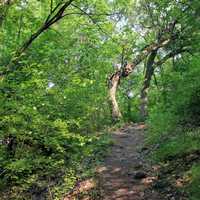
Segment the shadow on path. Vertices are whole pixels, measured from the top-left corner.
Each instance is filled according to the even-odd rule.
[[[145,126],[141,124],[142,125],[136,125],[125,127],[113,133],[114,144],[109,155],[105,160],[102,166],[97,168],[98,177],[101,196],[103,200],[138,200],[147,199],[151,200],[163,199],[160,195],[154,191],[149,192],[146,195],[146,189],[152,184],[156,177],[148,175],[150,170],[150,166],[145,161],[141,153],[142,146],[144,143],[144,130]]]
[[[144,143],[144,132],[145,126],[142,124],[134,124],[122,128],[112,133],[114,143],[109,154],[105,159],[101,166],[98,166],[96,170],[97,174],[97,184],[94,179],[90,179],[80,182],[75,189],[72,194],[64,198],[64,200],[159,200],[166,199],[162,196],[151,188],[152,185],[157,178],[154,174],[151,166],[143,157],[143,153],[141,153]]]

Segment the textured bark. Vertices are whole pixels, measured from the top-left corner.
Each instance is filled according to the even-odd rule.
[[[115,121],[121,118],[122,116],[122,115],[119,108],[116,98],[116,94],[120,79],[121,73],[119,70],[118,72],[117,72],[113,75],[112,76],[109,81],[110,81],[109,84],[109,94],[111,106],[112,112],[112,117],[113,121]]]
[[[140,113],[143,119],[144,118],[148,115],[147,109],[148,99],[148,88],[149,90],[151,80],[154,73],[154,70],[156,66],[160,66],[164,63],[170,58],[171,58],[180,53],[186,52],[190,50],[190,49],[186,47],[184,48],[180,48],[173,51],[168,54],[160,60],[156,62],[155,63],[155,58],[157,54],[157,50],[152,51],[148,58],[147,64],[146,66],[145,79],[143,85],[143,87],[141,91],[141,100],[140,109]]]
[[[153,43],[145,47],[137,57],[136,55],[136,57],[132,62],[132,66],[133,68],[137,65],[141,63],[151,52],[156,51],[160,48],[161,48],[169,44],[172,41],[168,38],[164,39],[162,39],[162,40],[156,43]]]
[[[147,112],[148,95],[148,91],[152,77],[154,73],[154,61],[157,54],[157,50],[153,50],[155,51],[152,51],[148,58],[147,62],[146,67],[145,77],[142,90],[141,91],[141,96],[140,111],[141,117],[144,118],[146,117],[148,113]]]
[[[157,52],[158,49],[170,43],[170,39],[163,39],[158,43],[154,43],[145,47],[137,57],[133,60],[131,64],[130,63],[123,67],[120,71],[116,72],[112,75],[111,76],[109,80],[109,93],[111,104],[112,113],[112,117],[114,120],[118,119],[122,117],[118,104],[116,98],[117,89],[121,78],[124,77],[126,77],[132,73],[135,67],[139,64],[152,52]]]

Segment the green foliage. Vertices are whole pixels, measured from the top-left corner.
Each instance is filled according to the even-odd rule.
[[[160,143],[155,155],[157,160],[162,160],[168,157],[199,149],[200,103],[200,86],[199,79],[200,75],[199,42],[199,9],[200,5],[198,0],[191,1],[147,0],[136,1],[132,0],[98,0],[74,1],[63,13],[63,18],[47,28],[23,50],[24,44],[38,32],[48,18],[52,18],[53,8],[57,11],[66,1],[54,0],[32,1],[14,0],[8,4],[0,3],[0,102],[1,106],[0,111],[0,186],[2,199],[37,199],[48,198],[52,190],[53,198],[59,199],[72,188],[79,177],[88,176],[92,174],[90,167],[102,157],[109,142],[109,136],[95,134],[112,125],[109,108],[106,79],[113,70],[112,63],[122,63],[126,60],[130,61],[148,45],[159,41],[158,35],[162,33],[164,38],[169,38],[173,40],[170,44],[159,50],[155,61],[162,59],[165,54],[183,47],[188,48],[182,52],[173,58],[172,64],[170,59],[161,66],[154,69],[158,84],[152,79],[148,108],[149,114],[147,121],[149,129],[148,141],[154,144]],[[124,121],[141,121],[139,110],[141,103],[139,99],[144,78],[142,66],[146,60],[137,68],[127,81],[121,81],[117,98],[124,117],[115,127],[121,126]],[[194,180],[191,184],[191,194],[196,198],[195,194],[198,174],[198,166],[194,166],[191,171]],[[173,34],[169,31],[170,25],[174,20],[178,22],[172,30]],[[128,92],[133,92],[133,98],[128,97]],[[22,54],[16,57],[18,51],[22,49]]]
[[[83,8],[95,13],[93,22],[79,10],[71,7],[67,12],[73,13],[41,34],[21,56],[14,69],[18,69],[0,78],[0,101],[1,105],[0,112],[0,187],[1,199],[37,199],[49,197],[49,187],[52,192],[54,198],[60,199],[71,189],[79,178],[91,175],[90,167],[104,155],[104,151],[109,143],[109,137],[102,135],[97,136],[96,132],[104,130],[111,123],[109,106],[107,100],[106,78],[112,67],[112,62],[118,53],[119,46],[100,30],[95,23],[99,23],[108,36],[113,29],[112,23],[106,20],[106,13],[113,12],[108,5],[108,1],[89,1],[90,5],[86,1],[75,2]],[[28,2],[24,1],[17,1],[11,6],[0,31],[0,47],[1,51],[0,60],[0,73],[6,69],[13,55],[32,34],[36,32],[49,14],[51,1],[33,1]],[[54,6],[60,1],[52,1]]]
[[[180,131],[182,132],[180,132],[176,131],[176,135],[174,136],[170,135],[169,139],[166,139],[162,141],[159,143],[159,147],[155,153],[154,151],[153,158],[158,161],[166,160],[171,157],[180,156],[185,153],[189,153],[195,151],[195,150],[199,150],[200,146],[199,133],[199,129],[196,129],[198,130],[187,132]]]
[[[157,144],[157,148],[152,155],[155,161],[162,161],[179,156],[192,153],[200,149],[199,115],[200,117],[199,106],[200,99],[199,96],[199,89],[200,85],[199,80],[200,72],[199,67],[200,61],[199,56],[195,57],[187,57],[187,61],[183,58],[177,61],[174,66],[166,64],[161,76],[159,79],[159,88],[152,86],[151,90],[149,110],[149,117],[147,121],[149,128],[147,139],[148,142],[152,144]],[[190,169],[190,184],[185,187],[185,188],[188,193],[191,200],[199,199],[199,165],[195,163],[195,166]]]
[[[199,122],[199,112],[197,106],[199,99],[199,81],[198,81],[200,73],[198,68],[199,58],[191,58],[185,63],[182,61],[178,62],[174,68],[166,68],[161,77],[160,78],[160,83],[159,88],[152,88],[150,98],[149,114],[150,114],[148,121],[150,128],[151,135],[150,136],[152,140],[155,135],[155,138],[159,138],[161,136],[169,134],[175,135],[172,131],[180,127],[187,128],[192,128],[192,126],[197,126]],[[181,65],[183,69],[179,69]]]
[[[190,197],[189,199],[192,200],[198,200],[200,195],[200,176],[199,178],[200,170],[200,166],[198,164],[194,164],[196,165],[193,165],[191,169],[186,173],[191,179],[192,180],[190,184],[189,185],[186,189],[188,190]]]

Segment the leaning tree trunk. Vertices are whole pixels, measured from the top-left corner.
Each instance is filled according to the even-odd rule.
[[[155,58],[157,54],[157,50],[153,50],[155,51],[152,51],[148,58],[146,67],[145,78],[143,85],[143,87],[141,91],[141,96],[140,113],[142,118],[145,119],[148,113],[147,112],[148,96],[148,91],[150,84],[152,76],[154,72],[154,68],[153,66]]]
[[[114,73],[109,79],[109,93],[111,105],[112,113],[112,118],[115,120],[121,118],[122,115],[121,114],[118,104],[116,100],[116,94],[120,79],[126,77],[133,72],[134,68],[139,64],[151,53],[155,51],[157,52],[158,49],[164,47],[164,46],[169,44],[171,40],[167,38],[166,39],[162,39],[159,43],[153,43],[147,46],[142,50],[140,54],[136,56],[136,57],[132,62],[127,64],[119,71]],[[142,92],[145,92],[145,88],[144,91]],[[146,85],[146,84],[147,83],[143,84]],[[146,95],[147,94],[143,95],[146,96]],[[147,84],[148,86],[148,83]]]
[[[109,80],[109,94],[111,106],[112,113],[112,117],[113,121],[115,121],[119,120],[122,116],[122,115],[119,108],[116,98],[116,94],[117,90],[120,80],[120,73],[119,71],[112,75],[112,76]]]
[[[169,59],[178,54],[178,53],[190,51],[190,50],[191,49],[186,46],[182,46],[177,49],[173,50],[163,58],[154,63],[154,62],[157,52],[160,48],[167,47],[170,43],[175,42],[179,37],[176,32],[174,35],[173,31],[174,27],[177,22],[176,20],[172,23],[172,27],[169,23],[170,27],[171,28],[167,27],[160,32],[165,33],[165,32],[170,33],[166,38],[165,35],[160,35],[157,42],[148,45],[143,49],[141,51],[133,60],[130,64],[124,66],[121,70],[120,75],[115,73],[111,76],[110,81],[113,87],[109,87],[110,98],[112,103],[112,113],[113,117],[121,117],[121,114],[115,97],[116,93],[117,87],[121,78],[124,77],[128,76],[134,69],[137,65],[141,63],[144,59],[148,57],[147,68],[145,76],[145,78],[141,92],[141,99],[140,110],[141,114],[143,117],[147,116],[148,91],[150,84],[151,79],[154,72],[154,67],[153,65],[157,66],[161,66],[164,63]]]

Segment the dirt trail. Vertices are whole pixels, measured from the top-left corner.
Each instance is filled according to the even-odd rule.
[[[152,174],[152,170],[149,163],[143,158],[143,154],[140,152],[143,148],[144,140],[144,125],[135,125],[123,128],[113,133],[114,144],[109,155],[105,160],[102,166],[97,168],[98,177],[101,196],[103,200],[141,200],[145,199],[152,200],[160,200],[164,198],[152,189],[148,189],[156,178],[156,176]]]
[[[97,182],[92,179],[86,180],[79,183],[75,189],[71,194],[64,198],[64,200],[165,200],[177,200],[180,198],[175,198],[174,195],[169,194],[169,195],[162,193],[164,192],[159,193],[153,189],[152,185],[157,181],[157,166],[153,166],[144,157],[145,151],[148,150],[143,147],[144,143],[144,132],[145,126],[141,124],[137,124],[124,127],[112,133],[114,143],[109,154],[105,159],[101,166],[98,166],[96,171],[97,173]]]

